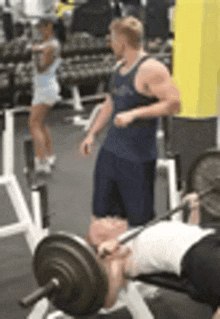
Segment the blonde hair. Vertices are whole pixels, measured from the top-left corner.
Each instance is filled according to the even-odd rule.
[[[123,233],[128,229],[127,221],[125,220],[120,219],[116,217],[107,217],[103,218],[97,219],[92,222],[89,227],[89,233],[86,237],[86,241],[91,244],[99,246],[102,242],[112,239],[116,238],[117,237]]]
[[[116,19],[114,19],[111,23],[109,27],[110,31],[114,30],[117,34],[121,34],[125,36],[128,44],[134,49],[138,49],[143,40],[144,36],[144,28],[142,23],[136,18],[132,16],[127,16],[127,17]]]

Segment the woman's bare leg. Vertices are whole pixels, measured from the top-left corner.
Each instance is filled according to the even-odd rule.
[[[45,125],[43,128],[46,141],[46,156],[51,157],[49,156],[53,156],[53,146],[51,132],[49,126],[50,125]]]
[[[43,124],[43,122],[48,111],[50,106],[49,106],[45,104],[40,104],[32,107],[29,119],[29,123],[30,133],[32,136],[34,143],[35,157],[42,159],[46,158],[47,148],[47,142],[48,144],[47,138]]]

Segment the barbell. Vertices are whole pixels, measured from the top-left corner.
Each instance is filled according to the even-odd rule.
[[[96,256],[94,250],[83,239],[76,235],[62,232],[58,232],[47,237],[42,240],[37,247],[34,256],[33,265],[35,277],[40,288],[21,301],[20,304],[23,307],[28,307],[32,305],[42,298],[47,296],[51,301],[55,307],[72,316],[87,316],[95,313],[103,306],[108,289],[107,277],[102,267],[96,261]]]
[[[20,301],[20,305],[26,308],[31,306],[44,297],[48,297],[55,307],[61,310],[65,313],[72,316],[85,316],[92,315],[104,306],[105,299],[108,291],[108,282],[106,274],[104,270],[96,260],[96,255],[94,249],[86,243],[83,239],[78,236],[63,232],[58,232],[43,239],[38,245],[34,254],[33,265],[34,272],[37,282],[40,287],[35,291]],[[165,220],[177,212],[185,207],[188,203],[183,204],[148,223],[147,225],[138,227],[125,233],[118,238],[120,244],[124,244],[134,238],[145,229],[157,223],[162,220]],[[203,190],[198,194],[201,201],[207,196],[215,192],[220,193],[220,177],[216,177],[208,188]],[[109,253],[105,252],[101,257],[104,258]]]

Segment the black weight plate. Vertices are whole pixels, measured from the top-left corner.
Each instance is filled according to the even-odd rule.
[[[95,279],[91,269],[87,261],[84,257],[82,249],[75,245],[75,243],[66,236],[53,235],[48,237],[45,241],[43,241],[37,251],[34,264],[35,268],[35,274],[38,281],[39,285],[43,285],[52,278],[57,278],[60,280],[62,289],[59,293],[55,295],[52,301],[56,307],[72,315],[82,315],[89,306],[94,296],[94,285]],[[69,279],[72,273],[72,278],[77,278],[77,281],[73,280],[73,283],[65,279]],[[68,295],[68,293],[73,288],[73,294]],[[69,304],[71,305],[71,309],[75,309],[73,313],[69,308]],[[76,300],[75,298],[78,292],[80,294]],[[75,289],[71,286],[76,286],[76,292],[74,292]]]
[[[213,183],[216,178],[220,176],[220,152],[216,149],[212,149],[205,152],[201,154],[194,162],[191,167],[188,173],[187,180],[187,192],[193,192],[191,191],[201,192],[213,186]],[[214,215],[212,216],[220,217],[220,194],[218,191],[214,191],[209,194],[201,199],[201,204],[209,214]]]
[[[37,247],[34,259],[34,267],[35,275],[40,286],[44,285],[52,278],[57,277],[61,283],[61,291],[50,297],[55,307],[62,310],[66,313],[72,316],[83,316],[90,315],[98,311],[103,304],[107,289],[107,283],[105,275],[96,262],[93,250],[80,237],[61,232],[56,234],[46,237]],[[71,280],[66,280],[66,278],[74,278]],[[96,305],[93,303],[96,299]],[[91,313],[91,305],[92,309],[93,313]]]
[[[96,288],[100,293],[97,293],[96,296],[93,301],[91,306],[90,307],[90,314],[95,314],[98,310],[104,306],[105,298],[107,294],[108,290],[108,284],[107,277],[104,270],[100,267],[100,268],[96,270],[99,272],[99,276],[97,273],[97,277]],[[101,271],[101,275],[100,273]]]
[[[79,242],[79,243],[85,247],[88,253],[88,255],[87,255],[90,265],[93,269],[93,272],[95,280],[94,288],[96,292],[96,294],[94,294],[94,297],[90,306],[87,310],[87,312],[84,312],[84,316],[90,316],[96,313],[99,309],[103,307],[108,289],[108,284],[107,277],[104,270],[100,267],[96,261],[96,259],[95,254],[93,250],[82,238],[74,236]]]

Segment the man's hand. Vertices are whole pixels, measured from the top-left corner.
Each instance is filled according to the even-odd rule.
[[[191,193],[187,195],[183,198],[182,202],[183,201],[184,202],[188,201],[190,205],[190,207],[192,211],[194,210],[198,210],[200,205],[199,198],[198,194],[196,193]]]
[[[135,119],[134,113],[133,113],[130,111],[126,112],[122,112],[116,115],[114,119],[114,122],[115,126],[120,127],[124,127],[128,126],[128,124],[132,123]]]
[[[98,248],[98,255],[101,256],[104,254],[111,255],[112,255],[118,251],[120,247],[119,243],[118,243],[117,239],[111,239],[113,240],[109,240],[102,243]]]
[[[190,212],[189,222],[192,224],[199,224],[200,220],[200,209],[199,211],[200,206],[199,197],[197,193],[191,193],[187,195],[182,199],[183,204],[185,201],[189,202],[191,213]]]
[[[123,259],[127,257],[131,252],[130,248],[125,246],[126,245],[120,245],[117,239],[111,239],[113,240],[106,241],[101,244],[98,248],[98,253],[99,257],[103,255],[103,254],[107,254],[107,261],[111,261],[117,259]]]
[[[89,134],[83,141],[80,146],[80,153],[84,156],[86,156],[90,155],[92,146],[96,145],[95,144],[95,138],[93,134]]]

